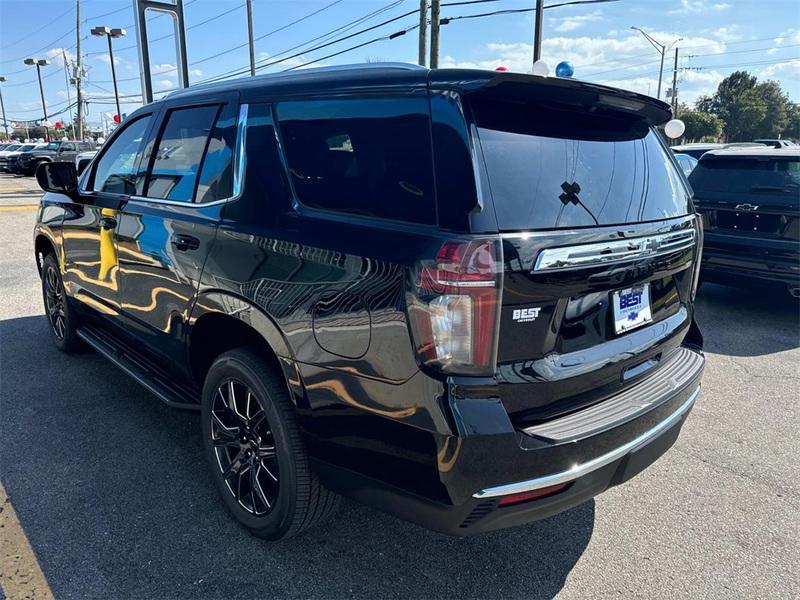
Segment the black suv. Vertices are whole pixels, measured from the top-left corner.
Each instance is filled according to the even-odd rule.
[[[701,276],[703,280],[738,285],[772,281],[785,285],[793,296],[800,297],[800,146],[780,149],[760,148],[744,148],[712,151],[704,154],[689,178],[698,210],[702,215],[705,233]]]
[[[667,105],[641,95],[577,81],[477,70],[432,70],[400,65],[370,65],[307,71],[190,88],[139,109],[119,127],[78,182],[73,163],[42,165],[36,174],[45,191],[35,231],[35,248],[53,340],[65,352],[86,342],[171,406],[200,409],[205,452],[222,498],[237,520],[259,536],[274,539],[301,531],[333,510],[337,492],[441,532],[462,535],[520,524],[565,510],[639,473],[672,445],[698,394],[704,361],[692,311],[702,233],[683,177],[655,127],[670,117]]]
[[[94,144],[90,142],[64,141],[49,142],[46,146],[39,147],[22,153],[17,156],[15,161],[9,164],[10,169],[16,173],[26,175],[33,175],[39,164],[47,162],[61,161],[68,162],[74,162],[78,153],[94,149]]]

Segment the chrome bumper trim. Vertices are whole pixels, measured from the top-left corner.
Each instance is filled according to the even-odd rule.
[[[623,457],[630,452],[646,444],[673,425],[692,407],[700,391],[700,385],[688,399],[668,417],[654,427],[627,443],[587,462],[573,467],[569,470],[529,480],[488,488],[476,492],[472,497],[482,499],[530,491],[573,481],[605,466]]]

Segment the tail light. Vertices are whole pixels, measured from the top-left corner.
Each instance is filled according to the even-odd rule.
[[[502,284],[502,251],[498,240],[447,241],[442,245],[433,261],[422,261],[414,274],[414,290],[409,295],[409,315],[413,337],[418,355],[423,363],[447,373],[471,375],[493,375],[495,367]]]
[[[702,219],[698,218],[696,224],[696,244],[695,263],[692,276],[691,299],[693,302],[696,296],[697,290],[699,286],[704,236],[703,231],[703,223]]]

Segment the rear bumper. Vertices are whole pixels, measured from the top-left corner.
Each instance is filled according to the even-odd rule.
[[[446,491],[446,499],[433,499],[318,459],[313,464],[325,485],[352,498],[433,530],[452,535],[464,536],[526,523],[551,516],[584,502],[611,487],[626,481],[650,465],[672,446],[698,395],[703,366],[702,356],[694,353],[700,359],[693,362],[692,372],[679,389],[673,389],[656,399],[648,399],[650,409],[599,431],[593,431],[578,439],[547,440],[521,432],[489,434],[469,434],[469,426],[462,428],[466,435],[442,439],[435,459],[440,482]],[[534,492],[566,483],[565,489],[535,499],[504,505],[515,494]],[[485,406],[480,409],[482,418],[486,417]],[[469,408],[462,411],[469,421]]]
[[[745,236],[708,232],[704,233],[704,242],[701,269],[702,278],[722,283],[741,283],[742,279],[774,281],[794,285],[800,284],[800,242],[788,240],[781,240],[750,238]]]

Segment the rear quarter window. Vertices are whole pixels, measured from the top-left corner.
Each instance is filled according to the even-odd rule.
[[[345,99],[283,102],[276,105],[277,120],[292,183],[298,200],[306,206],[322,210],[415,223],[434,224],[436,220],[428,104],[424,98],[384,98],[380,99]]]

